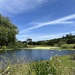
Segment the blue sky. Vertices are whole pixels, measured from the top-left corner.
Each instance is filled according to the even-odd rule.
[[[56,38],[62,37],[62,36],[67,34],[70,33],[75,34],[75,0],[0,0],[0,13],[5,16],[8,16],[12,22],[13,23],[19,28],[19,34],[16,36],[18,40],[24,41],[28,38],[32,38],[35,41],[42,40],[46,40]]]

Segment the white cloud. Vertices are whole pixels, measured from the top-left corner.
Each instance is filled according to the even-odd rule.
[[[70,33],[75,34],[75,31],[68,31],[70,32],[66,32],[54,34],[39,34],[41,33],[37,34],[20,34],[17,36],[18,40],[24,41],[28,38],[34,39],[33,40],[33,41],[46,40],[54,39],[55,38],[59,38],[63,36],[65,36],[65,35]]]
[[[33,26],[22,31],[19,33],[24,33],[31,30],[45,26],[49,25],[62,24],[73,24],[75,22],[71,21],[68,21],[74,19],[75,19],[75,14],[74,14],[61,18],[57,19],[53,21],[46,22],[42,23],[33,23],[37,26]]]
[[[40,37],[38,38],[43,39],[51,39],[58,38],[70,33],[75,34],[75,31],[71,31],[69,32],[60,33],[56,34],[48,35],[43,35]]]
[[[30,10],[34,9],[38,6],[46,2],[48,0],[0,0],[0,13],[3,13],[1,14],[6,13],[16,14],[29,11]]]

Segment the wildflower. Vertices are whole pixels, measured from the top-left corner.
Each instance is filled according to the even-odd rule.
[[[9,67],[8,65],[7,69],[11,68]]]

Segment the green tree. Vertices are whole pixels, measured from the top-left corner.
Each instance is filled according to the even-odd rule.
[[[13,24],[11,22],[7,17],[2,17],[4,16],[0,15],[0,46],[7,46],[11,43],[14,44],[16,40],[16,34],[18,34],[18,28]]]
[[[66,42],[62,40],[61,39],[58,43],[58,45],[59,47],[64,44],[66,44]]]

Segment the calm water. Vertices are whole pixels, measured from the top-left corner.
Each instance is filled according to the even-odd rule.
[[[23,63],[33,61],[44,60],[48,60],[52,57],[57,56],[66,55],[75,54],[75,51],[69,50],[61,50],[63,51],[55,50],[17,50],[15,51],[9,51],[0,53],[0,62],[1,60],[4,61],[2,59],[6,58],[6,60],[10,60],[9,59],[14,63],[14,62],[17,63]]]

